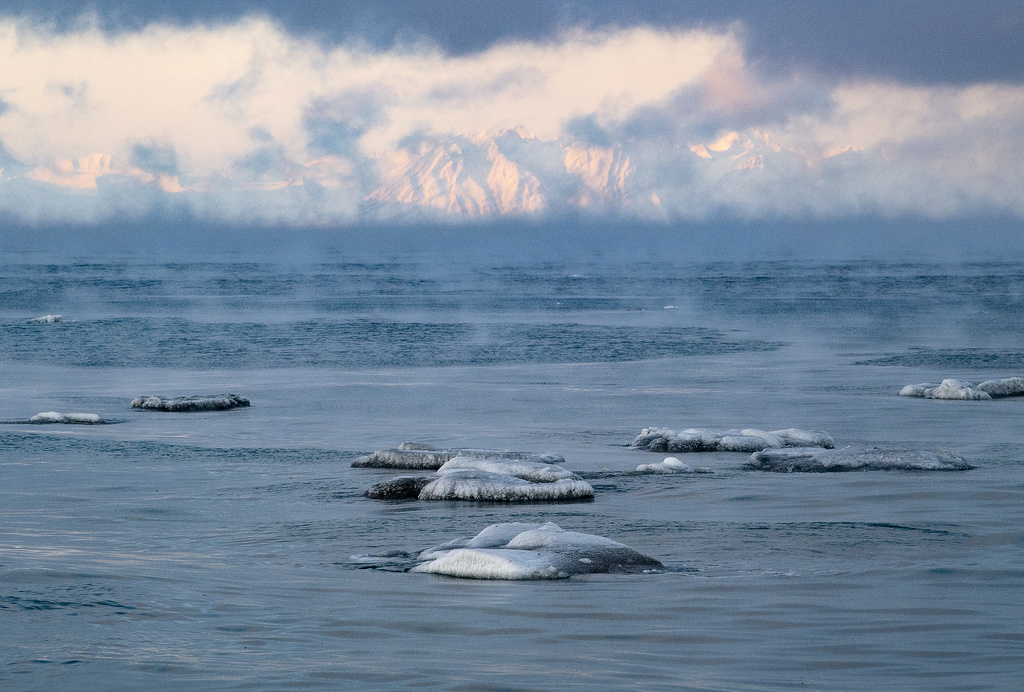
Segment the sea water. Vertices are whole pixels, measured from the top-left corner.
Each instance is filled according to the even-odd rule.
[[[974,381],[1024,374],[1024,264],[776,263],[700,263],[661,259],[424,260],[416,255],[366,262],[338,252],[306,257],[189,257],[5,254],[0,277],[0,689],[393,689],[992,690],[1020,688],[1024,657],[1024,399],[937,401],[897,396],[903,385],[953,377]],[[524,504],[369,500],[362,493],[396,471],[350,467],[356,456],[403,443],[557,453],[595,488],[592,502]],[[664,573],[583,575],[542,583],[475,580],[411,573],[366,556],[413,553],[503,522],[547,523],[616,540],[664,563]],[[801,429],[827,431],[838,446],[952,452],[975,468],[956,472],[767,473],[744,467],[750,455],[724,452],[675,455],[713,473],[644,475],[628,472],[666,457],[627,446],[643,427]],[[251,407],[216,412],[168,413],[128,408],[133,397],[230,393],[249,398]],[[39,412],[95,414],[107,424],[30,424]]]

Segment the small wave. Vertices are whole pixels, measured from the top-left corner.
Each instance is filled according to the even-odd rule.
[[[50,324],[60,322],[64,319],[62,315],[54,315],[48,314],[42,316],[30,319],[26,322],[30,324]]]

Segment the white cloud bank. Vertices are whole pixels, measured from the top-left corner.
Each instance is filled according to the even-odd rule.
[[[746,64],[738,36],[702,30],[675,32],[638,28],[609,32],[572,32],[553,43],[500,45],[471,56],[450,57],[429,49],[377,52],[344,46],[328,48],[290,36],[268,21],[254,20],[217,28],[153,26],[141,32],[112,36],[90,28],[59,37],[12,20],[0,20],[0,209],[26,220],[95,222],[111,216],[183,209],[217,220],[301,224],[343,223],[383,217],[442,219],[559,213],[578,208],[626,217],[699,219],[722,213],[742,217],[838,217],[862,213],[943,218],[980,212],[1024,216],[1024,88],[995,85],[949,88],[870,83],[834,83],[814,74],[768,79]]]

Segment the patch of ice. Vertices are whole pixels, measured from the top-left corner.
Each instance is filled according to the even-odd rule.
[[[378,450],[369,455],[362,456],[353,461],[352,466],[359,468],[389,468],[437,470],[451,460],[459,456],[483,459],[527,461],[544,464],[557,464],[564,463],[564,457],[557,454],[475,449],[434,449],[427,445],[406,442],[396,449]]]
[[[906,386],[901,389],[900,396],[953,400],[985,400],[1024,395],[1024,377],[1011,377],[1002,379],[988,380],[976,385],[968,381],[956,379],[945,379],[938,385],[927,383]]]
[[[637,466],[636,472],[640,473],[657,474],[673,474],[696,473],[711,473],[712,471],[706,467],[699,467],[693,468],[674,457],[668,457],[659,463],[642,464]]]
[[[457,456],[447,462],[438,470],[439,475],[462,469],[471,469],[512,476],[535,483],[549,483],[564,479],[579,479],[577,475],[558,465],[530,461],[485,459],[463,456]]]
[[[64,414],[53,411],[42,412],[33,416],[29,419],[29,423],[38,424],[100,424],[105,421],[97,414],[81,413],[72,413]]]
[[[1001,379],[984,381],[974,389],[987,393],[993,398],[998,398],[1018,396],[1024,395],[1024,377],[1011,377]]]
[[[666,428],[644,428],[632,442],[632,446],[658,452],[682,453],[691,452],[720,451],[753,452],[771,448],[779,448],[787,446],[818,446],[826,448],[834,448],[834,440],[826,433],[792,428],[769,432],[758,429],[714,429],[692,428],[677,432]]]
[[[910,450],[847,447],[839,450],[809,449],[778,449],[766,450],[752,454],[746,466],[756,470],[779,472],[832,472],[882,470],[961,471],[973,468],[960,457],[948,451]]]
[[[621,572],[634,573],[664,570],[662,563],[613,540],[599,536],[567,531],[550,522],[539,526],[519,523],[491,525],[472,539],[457,539],[425,551],[418,556],[421,561],[409,571],[431,573],[465,578],[521,580],[566,578],[574,574]]]
[[[249,400],[236,394],[227,394],[189,396],[172,398],[160,396],[139,396],[132,400],[130,406],[134,408],[172,412],[193,412],[226,410],[239,407],[246,407],[250,405]]]
[[[46,315],[34,318],[28,320],[28,323],[45,324],[50,324],[63,321],[62,315],[51,315]]]
[[[423,500],[460,500],[510,502],[575,500],[592,498],[594,492],[589,483],[578,478],[536,483],[509,475],[472,469],[453,469],[432,481],[420,491],[419,498]]]

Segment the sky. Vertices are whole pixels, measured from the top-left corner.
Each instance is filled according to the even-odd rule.
[[[397,0],[303,3],[269,0],[205,3],[178,0],[77,2],[0,0],[0,217],[19,223],[101,224],[116,219],[183,215],[224,223],[324,227],[386,221],[466,224],[507,218],[537,220],[581,216],[607,221],[699,222],[711,219],[820,221],[872,218],[953,221],[974,217],[1024,220],[1024,5],[1018,1],[854,0],[848,2],[651,0],[643,2]]]

